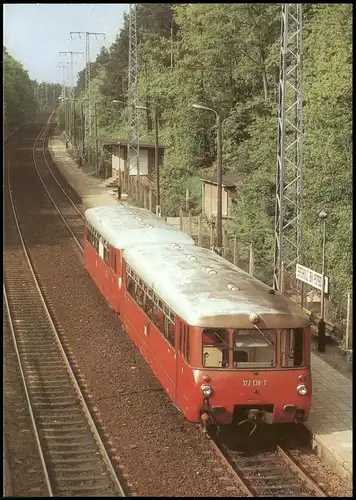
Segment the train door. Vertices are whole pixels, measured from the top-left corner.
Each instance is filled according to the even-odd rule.
[[[109,272],[110,274],[109,265],[110,265],[109,260],[109,247],[108,243],[100,236],[99,243],[99,252],[100,260],[98,264],[100,267],[98,275],[99,277],[99,284],[101,292],[108,302],[110,303],[110,296],[109,298],[110,290],[110,284],[109,286],[110,281]]]
[[[176,394],[175,401],[177,406],[181,409],[184,414],[188,411],[189,402],[188,398],[189,384],[190,377],[189,376],[190,369],[187,364],[190,360],[190,330],[188,325],[181,320],[178,320],[178,334],[176,337],[176,371],[177,369],[176,378]]]
[[[116,265],[116,254],[117,252],[115,248],[110,245],[109,250],[109,265],[110,269],[109,280],[109,290],[110,302],[115,312],[119,312],[119,288]]]

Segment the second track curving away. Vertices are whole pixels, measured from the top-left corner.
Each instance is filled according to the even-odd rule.
[[[83,221],[84,217],[82,212],[65,191],[58,180],[53,173],[48,163],[45,152],[47,137],[50,124],[53,112],[35,140],[32,152],[33,158],[33,164],[39,179],[44,189],[55,208],[80,249],[84,248],[83,247],[82,241],[83,237]]]
[[[7,247],[13,250],[5,252],[5,274],[4,297],[11,332],[30,410],[35,433],[50,496],[125,496],[124,491],[108,456],[67,358],[44,298],[28,254],[13,204],[9,174],[7,175],[8,185],[8,193],[5,223]]]

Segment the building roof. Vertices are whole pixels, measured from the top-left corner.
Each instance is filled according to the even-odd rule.
[[[148,210],[134,207],[108,206],[89,208],[85,212],[85,217],[98,232],[112,245],[118,249],[123,249],[137,245],[151,245],[167,243],[175,243],[189,245],[194,245],[194,241],[190,236],[185,233],[178,231]]]
[[[99,143],[103,146],[114,146],[121,145],[126,147],[128,143],[129,142],[125,139],[111,138],[106,138],[100,137],[99,139]],[[152,143],[143,143],[139,142],[139,148],[142,149],[154,149],[156,144]],[[163,150],[167,147],[159,143],[158,150]],[[132,144],[136,145],[135,143]]]
[[[124,251],[125,260],[171,309],[190,325],[201,327],[254,329],[249,317],[252,312],[260,316],[259,328],[286,328],[305,327],[309,325],[309,320],[300,307],[286,297],[276,292],[271,294],[271,288],[211,251],[195,246],[160,245],[155,248],[147,246],[134,247]]]
[[[229,173],[223,175],[222,178],[222,183],[223,187],[236,187],[238,183],[238,179],[236,175],[231,172],[227,172]],[[201,177],[201,181],[206,182],[217,185],[217,176],[216,174],[213,176],[207,176],[205,175]]]

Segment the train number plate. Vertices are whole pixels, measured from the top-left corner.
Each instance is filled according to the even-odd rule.
[[[244,379],[242,381],[242,385],[245,386],[264,386],[267,384],[267,380],[253,379],[248,379],[250,380]]]

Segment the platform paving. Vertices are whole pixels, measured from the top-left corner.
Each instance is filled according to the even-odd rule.
[[[311,363],[313,386],[312,407],[308,421],[306,425],[313,435],[313,445],[318,454],[328,465],[351,485],[352,481],[352,381],[330,365],[316,354],[311,353]]]
[[[320,457],[338,474],[349,484],[352,485],[352,380],[346,377],[312,351],[311,356],[311,362],[313,385],[312,407],[309,419],[306,425],[313,435],[313,446]],[[120,203],[110,190],[102,180],[94,177],[92,172],[86,167],[79,167],[69,155],[62,140],[57,136],[52,136],[49,141],[49,149],[52,157],[62,174],[81,198],[85,208],[103,205],[113,205]]]
[[[115,205],[120,202],[111,194],[110,190],[103,180],[95,177],[95,171],[87,166],[79,166],[69,155],[64,142],[59,136],[52,136],[49,140],[49,151],[58,168],[63,176],[81,198],[85,209],[105,205]]]

